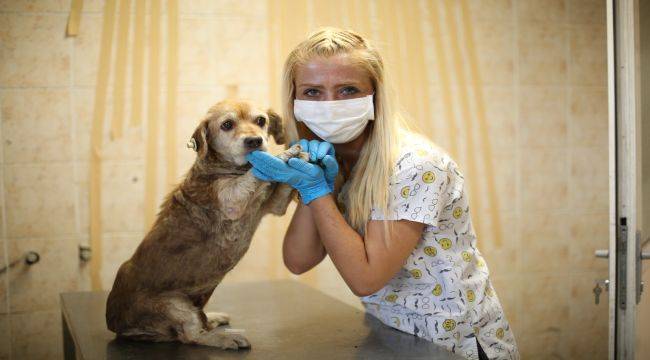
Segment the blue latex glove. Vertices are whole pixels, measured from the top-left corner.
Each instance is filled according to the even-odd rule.
[[[324,141],[301,139],[298,141],[291,142],[291,146],[296,143],[299,142],[303,150],[309,154],[309,162],[321,164],[324,170],[325,179],[333,193],[334,189],[334,183],[340,167],[335,159],[335,149],[331,143]]]
[[[266,152],[257,150],[246,155],[246,159],[253,165],[253,175],[259,179],[265,181],[272,181],[283,182],[288,184],[299,191],[303,203],[308,204],[315,199],[326,195],[332,192],[325,178],[323,169],[317,165],[311,164],[299,158],[292,158],[286,163],[280,159]]]

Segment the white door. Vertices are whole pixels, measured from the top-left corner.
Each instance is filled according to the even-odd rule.
[[[643,292],[643,280],[650,281],[650,263],[643,264],[645,259],[650,257],[648,242],[650,235],[650,0],[608,0],[608,26],[610,110],[610,189],[614,191],[611,200],[611,236],[609,254],[617,254],[609,257],[610,269],[610,359],[650,359],[650,296]]]

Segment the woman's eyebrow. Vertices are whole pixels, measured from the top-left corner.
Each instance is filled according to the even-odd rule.
[[[355,85],[359,86],[360,82],[355,80],[346,80],[348,81],[341,82],[335,85],[335,87],[339,87],[349,85]],[[303,83],[300,83],[299,85],[298,83],[298,87],[308,87],[321,88],[325,86],[318,84]]]
[[[297,87],[309,87],[322,88],[323,86],[324,85],[314,84],[306,83],[302,83],[297,85],[299,86]]]

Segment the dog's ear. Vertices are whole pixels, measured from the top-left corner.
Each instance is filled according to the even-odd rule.
[[[188,147],[192,148],[196,151],[199,158],[205,158],[208,152],[208,142],[207,140],[209,135],[208,132],[208,121],[203,120],[196,129],[188,143]]]
[[[268,131],[270,135],[272,135],[277,145],[278,144],[285,144],[286,140],[285,139],[285,131],[283,121],[279,114],[277,114],[273,109],[268,109],[267,112],[269,119],[269,129]]]

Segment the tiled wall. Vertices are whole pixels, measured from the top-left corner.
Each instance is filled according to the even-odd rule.
[[[478,243],[488,262],[497,288],[525,359],[605,357],[607,330],[606,301],[595,307],[591,293],[594,279],[606,277],[606,263],[593,257],[593,249],[606,247],[608,203],[607,170],[607,105],[604,0],[473,0],[470,4],[489,122],[504,233],[503,246],[497,247],[486,237]],[[58,292],[90,289],[89,268],[78,260],[78,244],[88,244],[88,162],[90,131],[101,27],[102,1],[85,1],[79,37],[64,38],[70,0],[14,1],[0,0],[0,217],[0,262],[13,259],[29,249],[41,253],[41,262],[30,269],[19,266],[0,279],[0,358],[52,358],[62,356]],[[178,144],[181,173],[190,165],[194,154],[183,147],[203,112],[215,101],[225,96],[229,85],[236,84],[241,94],[266,105],[269,101],[267,1],[180,1],[178,124]],[[104,265],[102,271],[103,285],[109,288],[117,268],[131,254],[143,235],[144,136],[139,128],[130,128],[120,140],[106,143],[103,182]],[[250,252],[227,278],[227,282],[289,277],[281,262],[280,250],[281,234],[289,218],[263,220]],[[328,261],[300,279],[352,304],[360,306]],[[429,135],[444,147],[448,146],[439,76],[432,70],[429,74],[430,100],[436,132]],[[435,57],[427,46],[427,63],[435,70]],[[468,175],[468,181],[482,182],[484,172]],[[486,216],[486,207],[472,209],[472,217]],[[456,83],[452,86],[454,100],[459,96]],[[430,33],[424,35],[429,45],[432,41]],[[469,131],[460,126],[460,136]]]

